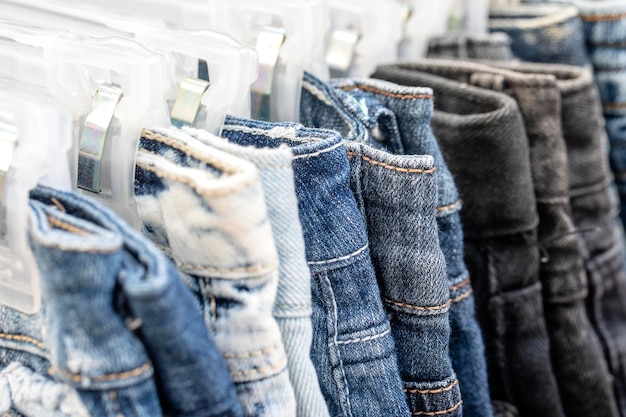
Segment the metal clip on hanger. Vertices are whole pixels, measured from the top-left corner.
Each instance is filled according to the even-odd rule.
[[[402,39],[403,21],[403,13],[407,12],[396,0],[330,0],[331,36],[327,47],[326,60],[330,68],[331,76],[336,77],[352,76],[357,77],[367,77],[373,72],[378,64],[396,60],[399,43]]]
[[[190,32],[170,28],[160,21],[121,16],[73,1],[50,2],[43,0],[4,0],[0,3],[7,19],[60,30],[71,26],[75,32],[89,36],[119,36],[135,40],[144,46],[166,55],[170,64],[171,87],[167,92],[167,96],[172,124],[179,126],[192,126],[208,130],[219,135],[224,117],[228,114],[244,117],[250,116],[249,86],[257,77],[257,58],[255,50],[242,45],[229,36],[212,31]]]
[[[140,129],[147,125],[170,126],[164,94],[167,86],[163,56],[150,51],[130,40],[118,38],[93,39],[10,23],[2,22],[0,26],[0,61],[10,64],[0,66],[0,81],[33,85],[45,91],[71,112],[75,128],[71,162],[73,187],[111,207],[134,227],[139,226],[134,197],[134,164]]]
[[[71,189],[70,172],[66,153],[72,146],[71,117],[50,98],[40,92],[34,92],[18,86],[0,85],[0,299],[0,303],[30,314],[35,313],[39,310],[41,302],[38,269],[28,243],[28,205],[29,193],[38,183],[64,190]]]
[[[301,86],[303,73],[318,44],[322,41],[324,34],[323,22],[325,6],[325,2],[320,0],[208,0],[212,28],[227,33],[247,45],[255,46],[259,55],[259,75],[256,82],[252,85],[252,117],[274,121],[299,121],[299,115]]]

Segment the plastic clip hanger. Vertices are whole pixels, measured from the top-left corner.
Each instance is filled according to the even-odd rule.
[[[30,91],[20,86],[0,86],[0,303],[30,314],[35,313],[40,309],[41,300],[38,269],[28,243],[28,205],[29,193],[38,183],[64,190],[71,189],[70,172],[66,153],[72,146],[71,116],[50,98],[39,92]]]
[[[352,76],[357,77],[367,77],[373,72],[378,64],[394,60],[397,56],[398,47],[403,35],[403,14],[407,11],[396,0],[330,0],[331,35],[327,48],[326,59],[330,68],[331,76],[338,77]]]
[[[224,117],[228,114],[244,117],[250,116],[249,86],[257,77],[257,56],[255,50],[242,45],[227,35],[210,31],[189,32],[170,28],[159,21],[121,16],[73,1],[50,2],[41,0],[3,0],[2,4],[7,18],[25,23],[62,30],[67,27],[77,28],[76,32],[86,35],[105,33],[109,36],[120,36],[135,40],[144,46],[167,55],[170,66],[169,74],[173,79],[167,94],[172,124],[179,126],[194,126],[219,134]]]
[[[212,28],[227,33],[246,45],[255,46],[259,55],[259,77],[252,87],[253,99],[253,108],[252,117],[275,121],[299,121],[299,115],[301,86],[303,73],[316,49],[316,45],[323,41],[325,27],[320,25],[324,21],[325,2],[320,0],[208,0]]]
[[[425,2],[422,0],[396,0],[403,8],[403,39],[399,51],[399,58],[415,59],[423,57],[427,51],[428,42],[431,37],[446,33],[453,0],[439,0],[436,2]]]
[[[134,164],[140,129],[147,125],[169,126],[165,94],[168,79],[164,76],[165,66],[163,56],[150,51],[130,40],[118,38],[93,39],[4,22],[0,24],[0,61],[8,64],[0,66],[0,81],[33,85],[45,91],[71,112],[74,125],[74,145],[72,151],[72,180],[75,188],[109,206],[135,227],[139,226],[134,199]]]

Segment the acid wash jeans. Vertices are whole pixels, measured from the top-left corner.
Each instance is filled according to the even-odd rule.
[[[176,270],[160,251],[130,228],[109,210],[80,195],[39,187],[31,193],[31,223],[30,240],[41,275],[43,309],[39,314],[27,316],[5,307],[0,314],[2,340],[1,355],[3,370],[0,379],[0,390],[9,387],[14,409],[26,416],[139,416],[146,417],[161,416],[163,412],[170,416],[242,416],[226,365],[204,326],[202,318],[193,307],[193,299]],[[43,374],[49,374],[64,386],[44,380]]]
[[[311,275],[306,260],[303,232],[299,217],[292,162],[292,154],[288,147],[259,149],[251,147],[240,146],[202,130],[185,128],[184,132],[206,144],[253,163],[259,171],[265,195],[269,218],[271,223],[279,259],[279,279],[276,299],[273,310],[273,314],[279,326],[287,355],[289,376],[295,393],[298,417],[328,417],[329,414],[310,355],[313,333],[311,318],[312,311],[311,298]]]
[[[516,102],[507,96],[415,70],[408,68],[400,71],[396,68],[379,68],[374,76],[406,85],[429,85],[436,96],[432,126],[459,189],[465,207],[461,213],[465,236],[465,259],[471,275],[477,301],[477,311],[485,339],[491,392],[497,414],[531,416],[564,416],[549,353],[549,341],[544,314],[541,283],[539,279],[539,248],[537,240],[538,216],[529,157],[529,149],[521,115]]]
[[[269,123],[227,116],[221,136],[240,145],[275,148],[288,145],[293,153],[293,169],[301,223],[303,228],[307,261],[312,274],[313,328],[313,340],[311,355],[331,416],[410,416],[410,412],[405,398],[397,364],[396,351],[388,319],[384,311],[368,245],[366,227],[350,187],[350,169],[345,146],[337,132],[319,129],[308,129],[293,123]]]
[[[351,153],[352,189],[368,224],[368,231],[374,264],[398,349],[398,358],[409,402],[414,413],[455,412],[460,409],[457,383],[463,398],[463,415],[491,416],[482,336],[475,319],[472,291],[468,273],[463,261],[462,233],[459,215],[460,205],[456,188],[429,126],[432,103],[431,90],[406,88],[375,80],[335,80],[326,84],[306,74],[303,85],[301,120],[311,126],[327,126],[341,132]],[[377,172],[371,165],[379,167],[395,167],[397,160],[386,152],[402,156],[402,160],[420,162],[424,157],[419,154],[434,155],[437,207],[431,212],[410,205],[411,181],[403,175],[404,169]],[[419,233],[407,233],[419,224],[427,227],[431,215],[437,218],[432,230],[423,230]],[[423,182],[414,179],[415,192],[427,196],[430,192],[422,191]],[[371,160],[369,147],[386,151],[376,154],[379,159]],[[432,385],[436,383],[444,387],[447,397],[443,400],[441,390]],[[437,299],[426,299],[423,294],[443,294]],[[424,404],[439,404],[439,409],[425,408]],[[393,175],[397,176],[398,187],[391,187]],[[454,376],[450,362],[450,355],[459,380]],[[440,266],[441,248],[446,265]],[[439,343],[431,341],[435,334]],[[354,142],[366,145],[357,147]],[[415,351],[425,352],[416,356]],[[442,296],[448,290],[449,297]]]
[[[415,64],[383,66],[378,71],[383,74],[393,74],[400,77],[413,71],[429,73],[488,89],[507,93],[516,100],[523,117],[529,145],[529,154],[539,221],[538,238],[544,250],[544,256],[540,268],[545,316],[550,340],[550,351],[554,370],[565,411],[568,416],[587,416],[595,413],[606,417],[618,415],[611,378],[600,342],[594,331],[586,310],[587,290],[587,279],[583,263],[583,254],[579,235],[575,227],[569,200],[569,190],[566,145],[561,126],[561,94],[557,86],[557,78],[549,74],[518,73],[484,65],[457,61],[427,60]]]
[[[218,347],[227,364],[245,417],[296,416],[296,404],[287,369],[287,360],[278,325],[272,315],[278,284],[278,258],[258,170],[251,163],[210,147],[191,137],[180,132],[155,129],[143,129],[136,159],[135,196],[143,233],[169,254],[183,274],[183,278],[194,296],[192,305],[204,316],[205,327],[214,337]]]

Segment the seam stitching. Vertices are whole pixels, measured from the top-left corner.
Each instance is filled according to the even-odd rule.
[[[87,378],[91,381],[99,382],[112,381],[127,379],[138,376],[150,369],[152,365],[150,361],[148,361],[140,367],[136,368],[132,370],[119,373],[116,373],[99,376],[91,377]],[[81,375],[73,374],[59,368],[51,368],[49,372],[50,375],[61,374],[70,380],[74,382],[79,382],[83,380],[83,376]]]
[[[427,306],[427,307],[408,304],[406,303],[399,302],[383,297],[383,301],[390,304],[400,307],[421,311],[437,311],[445,309],[449,307],[452,301],[453,300],[449,300],[442,304],[437,306]]]
[[[443,211],[455,209],[461,205],[461,201],[459,200],[449,205],[438,207],[437,206],[436,211]]]
[[[404,389],[405,392],[410,393],[431,394],[436,394],[450,391],[451,390],[456,386],[458,385],[458,379],[454,378],[456,379],[449,385],[438,389],[428,389],[424,390],[414,389]]]
[[[455,405],[448,409],[434,412],[427,412],[423,411],[413,412],[410,414],[413,416],[421,415],[430,416],[434,416],[443,415],[455,411],[463,404],[463,400],[459,400]]]
[[[349,344],[375,340],[383,337],[390,333],[390,329],[388,329],[383,332],[378,334],[365,337],[361,338],[347,340],[337,341],[334,343],[337,345]]]
[[[336,262],[347,260],[353,257],[358,255],[368,249],[369,245],[370,244],[366,244],[366,245],[354,252],[350,254],[341,257],[335,258],[330,259],[322,261],[313,261],[307,262],[309,266],[310,265],[323,265],[331,263]]]
[[[360,84],[357,83],[355,86],[345,86],[341,88],[345,91],[349,91],[359,89],[366,91],[377,93],[387,96],[395,98],[406,99],[432,99],[433,97],[432,95],[424,94],[408,94],[392,93],[381,90],[377,88]]]
[[[42,349],[46,349],[43,343],[42,342],[35,339],[27,336],[15,335],[0,333],[0,339],[4,339],[14,341],[20,341],[27,342],[33,344]]]
[[[246,358],[262,356],[273,352],[279,349],[283,344],[278,343],[270,347],[253,351],[242,353],[231,352],[227,352],[223,353],[223,357],[230,359],[242,359]]]
[[[434,167],[430,169],[405,168],[396,167],[379,161],[374,160],[366,156],[362,155],[352,152],[347,152],[348,157],[355,156],[359,156],[365,161],[372,165],[381,166],[388,169],[395,171],[406,173],[422,173],[429,174],[435,172],[436,168]]]
[[[313,153],[297,155],[293,157],[293,160],[303,159],[313,157],[329,152],[342,146],[343,146],[343,142],[340,142],[330,147]]]

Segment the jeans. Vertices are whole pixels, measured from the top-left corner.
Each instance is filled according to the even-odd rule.
[[[370,243],[377,275],[391,322],[394,338],[398,347],[400,368],[414,413],[425,413],[459,409],[458,388],[452,386],[460,385],[464,415],[491,415],[482,337],[475,320],[472,291],[467,270],[462,259],[463,247],[459,214],[460,206],[456,188],[429,127],[432,104],[429,89],[408,89],[376,80],[333,80],[330,86],[306,74],[303,86],[301,119],[306,125],[331,127],[341,132],[351,152],[355,141],[368,146],[356,146],[351,159],[352,189],[367,220]],[[406,179],[402,168],[394,170],[399,160],[385,152],[404,156],[402,160],[420,165],[425,153],[435,156],[436,209],[429,213],[425,207],[413,208],[403,200],[410,199],[410,193],[421,194],[423,199],[433,191],[423,191],[424,181]],[[440,391],[430,386],[436,380],[440,386],[447,380],[447,403],[433,400]],[[437,324],[432,317],[420,317],[420,312],[429,311],[434,314],[436,305],[445,305]],[[412,306],[415,317],[396,313],[400,305]],[[451,345],[429,343],[433,333],[443,342],[450,333]],[[447,289],[450,297],[435,299],[424,298],[423,294],[442,294]],[[423,404],[441,404],[440,410],[419,408]],[[418,224],[425,226],[421,233],[407,233]],[[454,377],[448,354],[458,374],[459,381]],[[431,357],[414,355],[415,350],[427,352]],[[390,167],[386,172],[369,167]],[[442,248],[445,264],[439,267]],[[375,153],[370,148],[377,148],[387,151]],[[407,258],[405,253],[414,253],[414,258]],[[429,223],[431,214],[436,223]],[[409,235],[410,242],[402,240]]]
[[[350,188],[350,172],[346,149],[337,133],[320,129],[308,129],[293,123],[270,123],[227,117],[221,136],[241,145],[273,148],[288,145],[294,154],[293,167],[300,219],[303,228],[307,261],[312,274],[313,328],[314,335],[311,355],[331,416],[410,416],[399,374],[395,348],[388,319],[385,314],[371,259],[364,221]]]
[[[524,120],[530,150],[529,157],[539,218],[538,239],[544,251],[544,256],[540,268],[545,316],[550,340],[550,351],[554,370],[565,411],[568,416],[585,416],[596,414],[609,417],[618,415],[609,372],[600,342],[594,331],[586,311],[587,281],[583,264],[583,254],[579,237],[574,226],[569,199],[567,153],[561,125],[561,93],[553,76],[548,74],[524,74],[472,63],[431,60],[414,65],[410,69],[439,75],[462,82],[496,91],[505,91],[516,100]],[[399,76],[404,67],[397,66]]]
[[[136,159],[135,197],[144,234],[171,256],[182,273],[182,277],[193,295],[189,306],[204,317],[204,328],[212,334],[227,365],[245,416],[296,416],[296,404],[287,369],[287,360],[278,325],[272,315],[278,282],[278,258],[258,171],[252,164],[208,146],[181,132],[155,129],[143,129]]]
[[[44,306],[41,313],[29,317],[3,307],[2,332],[7,343],[2,346],[2,364],[19,361],[25,368],[9,365],[3,372],[21,374],[23,387],[10,390],[16,397],[41,396],[44,407],[59,405],[63,390],[56,384],[45,383],[38,374],[49,373],[58,381],[74,388],[91,416],[161,416],[161,410],[172,416],[241,416],[241,411],[224,362],[203,324],[202,317],[193,309],[192,296],[183,284],[178,273],[161,252],[122,222],[110,211],[80,195],[39,187],[31,193],[31,245],[40,270]],[[75,415],[84,415],[76,404],[67,404],[60,411]],[[25,395],[24,389],[33,391]]]
[[[549,343],[542,300],[542,288],[539,278],[539,251],[537,239],[538,215],[533,185],[528,142],[517,103],[507,96],[422,72],[418,64],[380,67],[373,76],[406,85],[430,85],[436,98],[432,124],[447,163],[457,183],[464,206],[462,214],[465,237],[465,257],[476,293],[478,317],[485,337],[492,400],[512,404],[522,416],[564,416],[549,353]],[[450,67],[458,64],[451,60]]]
[[[585,65],[588,61],[582,27],[582,23],[575,7],[560,5],[521,5],[499,9],[492,9],[490,13],[489,29],[492,31],[503,32],[509,35],[512,41],[511,46],[514,55],[524,61],[529,61],[551,63],[561,63],[573,65]]]
[[[493,60],[511,60],[513,56],[511,49],[511,39],[504,33],[495,32],[490,34],[464,34],[444,35],[430,39],[428,47],[427,56],[432,57],[470,59]]]
[[[606,135],[603,128],[600,101],[590,72],[579,68],[533,64],[525,64],[514,68],[518,71],[538,73],[545,72],[557,77],[557,82],[562,98],[562,122],[569,163],[569,185],[574,222],[583,237],[584,255],[590,290],[588,305],[589,314],[603,345],[610,370],[613,375],[616,395],[622,415],[626,415],[626,307],[623,302],[626,297],[626,275],[623,257],[623,247],[616,221],[618,204],[611,188],[612,180],[606,156]]]
[[[279,279],[276,299],[273,310],[273,315],[279,325],[288,361],[289,374],[296,398],[298,417],[325,417],[329,414],[310,355],[313,333],[311,319],[312,310],[311,301],[311,275],[306,260],[303,232],[298,213],[298,205],[295,189],[291,150],[286,148],[274,149],[261,149],[240,146],[201,130],[193,129],[184,129],[186,133],[206,144],[253,163],[259,171],[265,194],[268,211],[279,259]]]

